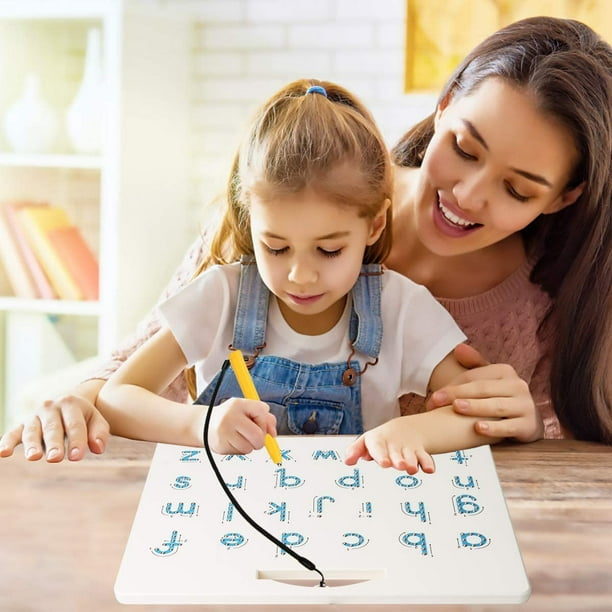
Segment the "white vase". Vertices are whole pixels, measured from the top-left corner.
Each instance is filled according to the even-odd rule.
[[[90,28],[87,34],[87,44],[83,77],[76,94],[66,113],[66,124],[68,136],[73,149],[79,153],[91,154],[100,152],[102,148],[105,90],[102,66],[101,31],[97,28]]]
[[[23,90],[20,97],[8,108],[4,118],[4,126],[6,138],[12,149],[17,153],[30,154],[39,154],[51,152],[56,144],[58,132],[58,118],[57,113],[53,107],[42,98],[39,75],[30,72],[25,77]]]

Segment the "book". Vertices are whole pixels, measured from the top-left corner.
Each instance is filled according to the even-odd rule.
[[[9,279],[6,271],[4,262],[0,256],[0,296],[11,296],[15,295],[14,291]]]
[[[67,270],[75,282],[85,300],[99,300],[99,266],[96,258],[77,226],[72,225],[67,227],[60,227],[48,231],[48,238],[52,246]]]
[[[64,263],[55,250],[49,239],[48,233],[52,230],[68,227],[72,224],[67,214],[62,208],[52,205],[44,207],[24,207],[18,210],[18,215],[28,240],[42,267],[59,298],[67,300],[83,300],[83,294],[67,269]]]
[[[38,297],[38,292],[30,271],[11,228],[3,207],[0,213],[0,258],[8,287],[3,286],[3,294],[7,294],[11,292],[16,297],[32,299]]]
[[[37,297],[47,299],[55,299],[57,295],[30,244],[20,220],[19,215],[19,211],[25,208],[37,208],[48,207],[48,203],[24,202],[8,202],[3,207],[3,215],[10,229],[11,235],[14,239],[18,247],[21,257],[25,263],[27,269],[36,289]]]

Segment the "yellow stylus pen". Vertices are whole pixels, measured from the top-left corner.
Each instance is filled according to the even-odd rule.
[[[245,398],[249,399],[260,400],[259,396],[244,360],[241,350],[231,350],[229,356],[229,360],[240,387]],[[274,463],[278,464],[282,464],[282,455],[277,440],[268,433],[266,433],[264,443],[269,455]]]

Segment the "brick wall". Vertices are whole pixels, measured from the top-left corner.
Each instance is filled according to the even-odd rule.
[[[405,129],[433,109],[435,97],[431,95],[407,95],[403,92],[405,16],[405,0],[162,0],[170,10],[185,10],[194,17],[193,42],[192,121],[193,181],[192,216],[194,228],[203,222],[203,205],[224,189],[230,163],[244,125],[254,108],[288,81],[303,77],[313,77],[336,81],[359,95],[372,111],[388,143],[392,144]]]

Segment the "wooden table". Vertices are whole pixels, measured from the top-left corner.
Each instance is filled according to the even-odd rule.
[[[153,444],[113,438],[105,455],[89,457],[81,462],[50,465],[43,462],[27,463],[20,452],[11,458],[0,460],[0,609],[4,612],[111,612],[115,610],[185,611],[182,606],[122,606],[114,599],[113,586],[154,448]],[[500,444],[494,448],[495,460],[532,589],[530,600],[522,606],[430,606],[427,611],[472,610],[482,612],[520,610],[582,612],[612,610],[612,447],[572,441],[542,441],[527,445]],[[377,612],[382,606],[325,606],[325,610],[336,609],[346,612]],[[257,606],[231,606],[223,610],[258,612],[277,608]],[[423,606],[386,606],[385,610],[423,609]],[[294,606],[297,611],[310,610],[312,606]],[[218,610],[215,606],[202,607],[207,610]]]

